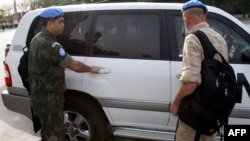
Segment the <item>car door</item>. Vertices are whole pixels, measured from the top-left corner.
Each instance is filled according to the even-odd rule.
[[[87,49],[86,36],[88,33],[91,26],[92,14],[92,12],[86,11],[70,11],[64,13],[64,23],[65,25],[63,33],[59,36],[58,35],[58,40],[64,48],[67,53],[71,55],[74,59],[83,62],[81,63],[85,63],[87,56]],[[71,90],[80,91],[84,91],[82,88],[82,77],[83,73],[79,73],[66,68],[65,71],[65,77],[67,89]]]
[[[94,23],[91,34],[89,34],[89,41],[91,45],[89,49],[90,56],[86,60],[86,64],[92,64],[103,67],[102,74],[94,76],[90,74],[84,74],[82,86],[98,99],[106,113],[111,124],[117,126],[129,126],[145,128],[161,129],[166,128],[169,119],[168,106],[170,102],[170,79],[170,70],[169,53],[167,43],[168,42],[167,38],[162,38],[167,36],[165,29],[163,18],[163,11],[137,10],[138,11],[129,10],[113,10],[109,11],[99,11],[95,13]]]
[[[239,99],[238,99],[234,109],[232,112],[229,120],[229,124],[249,124],[250,120],[250,110],[249,112],[250,104],[250,93],[249,89],[250,87],[249,83],[250,79],[250,69],[249,65],[250,61],[249,60],[250,40],[249,29],[244,26],[236,19],[230,15],[224,16],[211,12],[207,15],[207,21],[212,28],[222,35],[225,39],[227,43],[229,55],[229,62],[232,66],[234,68],[237,79],[237,83],[239,90]],[[172,80],[172,92],[171,101],[174,98],[180,85],[178,78],[180,77],[182,64],[181,62],[182,56],[183,43],[185,36],[188,32],[184,25],[183,19],[180,11],[173,11],[169,13],[169,21],[173,21],[173,26],[169,28],[175,31],[171,32],[175,33],[172,40],[170,40],[174,48],[171,48],[173,56],[171,56],[173,61],[171,63],[171,72],[177,72],[171,76]],[[176,122],[176,117],[172,117],[170,123],[174,125]]]

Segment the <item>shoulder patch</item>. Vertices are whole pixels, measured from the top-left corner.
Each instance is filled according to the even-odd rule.
[[[64,49],[61,47],[59,49],[59,55],[61,56],[65,56],[65,54],[66,54]]]

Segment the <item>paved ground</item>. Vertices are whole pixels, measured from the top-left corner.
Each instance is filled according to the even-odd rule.
[[[32,130],[32,122],[26,117],[22,115],[10,111],[5,108],[2,102],[2,98],[0,97],[0,120],[0,140],[3,141],[39,141],[40,137],[39,138],[39,134],[34,134],[34,132]],[[2,88],[0,90],[2,91],[4,87],[0,87]]]

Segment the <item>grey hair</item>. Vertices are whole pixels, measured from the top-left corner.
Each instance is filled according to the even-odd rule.
[[[202,16],[207,15],[203,12],[205,11],[201,8],[193,7],[195,8],[190,8],[184,11],[186,12],[186,13],[192,16]]]

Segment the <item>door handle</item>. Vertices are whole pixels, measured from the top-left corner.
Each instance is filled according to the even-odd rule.
[[[105,67],[101,67],[98,73],[101,74],[107,74],[111,72],[111,70],[110,69]]]

